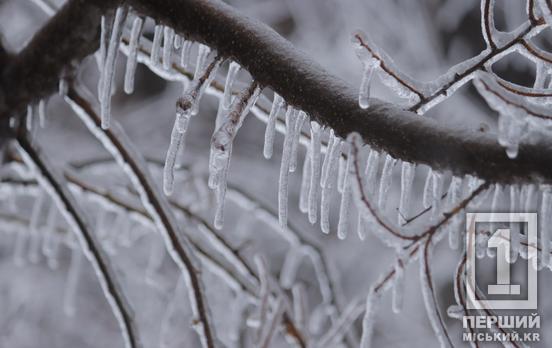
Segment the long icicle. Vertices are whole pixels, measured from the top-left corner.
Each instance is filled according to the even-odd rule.
[[[108,48],[104,66],[102,70],[102,83],[100,100],[101,106],[101,110],[102,128],[106,129],[109,128],[111,116],[111,97],[112,87],[114,79],[116,58],[119,50],[119,45],[122,35],[122,30],[128,11],[128,7],[125,6],[117,8],[114,20]]]
[[[290,106],[288,106],[285,117],[286,132],[284,140],[284,144],[282,152],[279,180],[278,199],[279,224],[283,227],[287,226],[288,212],[288,185],[290,168],[290,164],[293,141],[294,137],[295,127],[297,120],[297,111]]]
[[[321,126],[314,121],[311,121],[311,144],[310,148],[311,160],[311,176],[308,203],[308,217],[311,224],[315,223],[317,219],[317,210],[320,190],[320,186],[319,184],[320,180],[321,144],[320,140],[321,134]]]
[[[265,131],[265,136],[263,154],[266,159],[270,159],[272,157],[275,132],[275,126],[278,115],[280,111],[283,107],[285,103],[284,99],[275,93],[273,102],[271,110],[269,115],[268,120]]]
[[[144,22],[143,18],[139,17],[136,17],[133,22],[129,42],[129,53],[127,57],[127,61],[125,73],[124,84],[124,91],[128,94],[132,94],[134,90],[135,75],[137,64],[137,59],[139,44],[140,37],[142,33]]]

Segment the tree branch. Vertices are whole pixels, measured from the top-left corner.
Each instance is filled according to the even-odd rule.
[[[165,1],[141,0],[126,1],[137,10],[174,29],[181,34],[217,49],[221,55],[234,59],[251,73],[259,83],[272,88],[292,105],[303,110],[320,123],[333,128],[337,134],[343,137],[354,131],[359,132],[366,143],[395,157],[409,162],[426,164],[437,170],[450,170],[457,176],[471,174],[491,182],[533,182],[537,180],[552,181],[552,170],[548,164],[552,161],[552,140],[544,139],[530,144],[522,143],[517,159],[509,159],[493,135],[465,129],[455,129],[378,100],[372,100],[370,109],[362,110],[357,103],[357,90],[340,79],[327,73],[317,64],[264,24],[244,16],[231,7],[216,0],[169,0]],[[73,63],[96,50],[100,15],[110,7],[116,6],[119,1],[99,0],[70,0],[35,37],[26,49],[16,57],[3,74],[2,93],[6,101],[0,105],[0,118],[3,119],[26,105],[53,92],[61,73]]]

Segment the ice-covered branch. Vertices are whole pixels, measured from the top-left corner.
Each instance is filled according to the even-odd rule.
[[[114,275],[115,273],[89,229],[85,218],[65,184],[63,178],[59,177],[44,156],[28,139],[24,133],[18,132],[17,140],[24,161],[35,174],[37,180],[53,199],[67,221],[77,235],[82,250],[94,269],[106,297],[121,328],[125,342],[127,348],[140,347],[140,344],[132,311]]]
[[[73,89],[69,89],[66,100],[90,130],[117,161],[119,165],[123,168],[137,189],[144,206],[152,217],[163,237],[167,249],[173,260],[180,269],[189,289],[190,300],[194,314],[197,318],[194,326],[204,347],[213,348],[220,345],[213,328],[208,307],[205,299],[202,281],[199,275],[200,266],[196,259],[187,237],[180,233],[180,229],[167,201],[157,189],[150,175],[142,156],[134,150],[122,129],[114,122],[111,128],[106,130],[101,128],[101,120],[90,104]]]
[[[517,159],[509,159],[492,135],[469,130],[456,130],[377,100],[370,101],[371,107],[365,110],[358,107],[356,90],[340,79],[329,74],[318,65],[265,25],[242,15],[232,8],[216,0],[202,1],[196,0],[155,2],[150,0],[129,0],[129,4],[139,11],[174,29],[179,33],[217,49],[221,56],[232,59],[248,70],[261,85],[271,87],[290,104],[306,112],[320,123],[331,127],[342,137],[357,130],[367,143],[400,159],[413,163],[423,163],[440,170],[450,169],[456,175],[472,174],[493,182],[524,182],[538,179],[551,180],[552,176],[547,165],[552,159],[552,140],[544,139],[536,143],[522,143]],[[118,4],[106,0],[84,1],[72,0],[67,3],[34,38],[29,45],[6,69],[3,91],[6,102],[0,105],[0,114],[2,118],[53,92],[63,70],[96,49],[100,14],[108,8]],[[506,51],[531,32],[530,26],[517,38],[507,43],[459,74],[467,76],[497,55]],[[447,83],[442,89],[431,95],[433,99],[445,92],[452,83]],[[57,42],[56,48],[52,49],[50,42]],[[36,63],[36,57],[41,57],[42,63]]]

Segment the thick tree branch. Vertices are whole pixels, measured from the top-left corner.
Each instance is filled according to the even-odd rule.
[[[402,160],[426,164],[437,170],[450,170],[456,175],[472,174],[491,182],[532,182],[540,180],[552,181],[552,140],[545,139],[529,144],[522,144],[517,159],[509,159],[494,135],[470,130],[458,130],[374,99],[369,109],[363,110],[358,107],[356,89],[330,74],[264,24],[246,17],[218,0],[169,0],[165,1],[143,0],[127,0],[129,4],[140,12],[174,28],[178,32],[217,49],[221,55],[234,59],[249,71],[259,83],[272,88],[294,106],[305,111],[322,124],[332,127],[342,138],[355,130],[361,134],[365,142]],[[107,9],[107,0],[71,0],[33,40],[8,68],[2,84],[7,101],[0,107],[0,118],[54,91],[60,74],[71,62],[80,60],[96,48],[98,22],[101,11]],[[108,5],[115,6],[118,1],[113,1]],[[51,47],[54,41],[59,48]]]

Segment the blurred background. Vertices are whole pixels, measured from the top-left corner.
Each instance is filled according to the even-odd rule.
[[[479,0],[227,0],[228,4],[270,26],[334,74],[356,86],[360,84],[362,68],[350,44],[350,35],[356,28],[368,32],[377,45],[388,53],[402,71],[419,80],[431,81],[454,65],[477,54],[485,48],[481,33]],[[56,257],[32,256],[33,236],[30,219],[40,192],[28,189],[14,190],[5,189],[0,199],[0,347],[123,347],[118,327],[91,268],[75,246],[74,240],[69,233],[63,233],[63,242]],[[126,294],[133,305],[145,347],[200,346],[190,326],[191,315],[186,293],[174,264],[160,247],[161,240],[152,229],[123,212],[109,211],[100,226],[97,222],[103,208],[93,201],[83,200],[83,204],[121,280]],[[354,232],[345,240],[338,240],[335,233],[339,209],[339,197],[336,193],[331,206],[331,234],[325,235],[298,210],[301,177],[299,169],[289,180],[290,224],[296,232],[319,248],[330,266],[330,277],[341,292],[344,305],[364,297],[370,286],[393,264],[394,252],[371,234],[361,243]],[[164,81],[140,63],[136,75],[135,93],[127,95],[122,91],[125,57],[119,54],[112,114],[142,153],[153,162],[164,160],[175,115],[175,101],[182,93],[182,83]],[[60,97],[56,95],[47,101],[47,127],[37,130],[36,139],[59,168],[73,167],[82,176],[109,191],[119,192],[128,182],[120,169],[102,160],[110,156],[89,133]],[[262,153],[265,124],[250,115],[236,137],[228,184],[272,212],[277,211],[277,195],[282,135],[277,135],[273,159],[266,160]],[[212,195],[205,186],[210,138],[214,128],[218,99],[208,95],[202,100],[199,116],[193,119],[187,138],[185,151],[178,157],[183,170],[178,171],[174,198],[211,223],[214,215]],[[373,341],[373,347],[434,347],[438,344],[426,314],[419,284],[419,265],[415,261],[406,271],[405,306],[400,314],[392,313],[390,291],[386,294],[378,312]],[[277,230],[246,207],[230,200],[226,205],[227,219],[221,233],[239,253],[250,259],[256,254],[265,255],[271,270],[277,276],[289,247]],[[231,347],[251,346],[240,334],[239,328],[251,314],[243,299],[214,274],[206,270],[202,275],[219,336]],[[469,83],[456,95],[430,111],[428,116],[451,125],[495,132],[497,116]],[[32,0],[0,0],[0,31],[4,45],[12,52],[20,51],[49,17]],[[460,254],[443,243],[435,249],[434,280],[440,304],[455,343],[461,346],[461,322],[446,316],[446,309],[454,302],[453,277]],[[330,325],[320,306],[321,298],[312,264],[304,261],[296,278],[304,284],[308,295],[309,321],[314,337],[319,337]],[[510,81],[532,87],[535,75],[535,64],[518,54],[511,54],[495,65],[496,74]],[[495,19],[498,30],[512,30],[527,19],[524,0],[497,0]],[[541,342],[534,347],[546,347],[552,344],[552,303],[544,293],[551,280],[549,272],[540,272]],[[89,57],[79,68],[79,76],[92,91],[97,87],[98,71],[94,57]],[[397,103],[401,101],[375,78],[372,92],[375,97]],[[416,175],[414,191],[421,198],[425,175]],[[154,22],[148,18],[143,36],[152,39]],[[537,39],[542,48],[549,48],[548,29]],[[151,169],[157,182],[161,186],[161,167],[152,163]],[[399,188],[395,183],[390,192],[389,201],[398,202]],[[187,234],[202,233],[181,218]],[[55,228],[67,232],[68,227],[59,216]],[[275,347],[288,346],[279,334],[273,343]],[[47,209],[40,216],[39,229],[46,225]],[[361,332],[361,315],[353,327],[358,337]],[[396,166],[393,182],[400,182],[400,166]],[[224,81],[225,65],[216,80]],[[243,82],[250,78],[243,71],[239,77]],[[303,161],[305,149],[301,147],[299,158]],[[44,208],[52,203],[45,197]],[[51,1],[60,7],[64,1]]]

